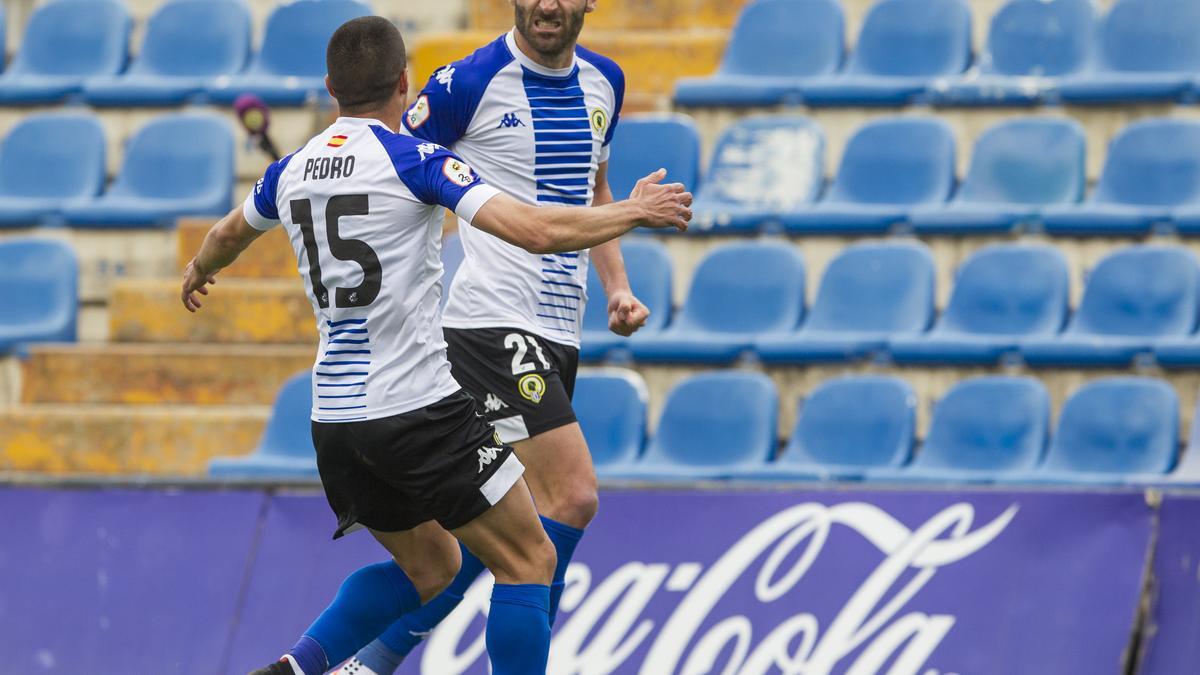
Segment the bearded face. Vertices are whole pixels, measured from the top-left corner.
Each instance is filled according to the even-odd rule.
[[[563,52],[573,48],[583,25],[584,16],[594,4],[594,0],[513,0],[516,28],[528,44],[540,54],[549,57],[560,56]]]

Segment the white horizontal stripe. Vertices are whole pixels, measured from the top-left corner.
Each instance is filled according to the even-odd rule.
[[[520,441],[529,438],[529,434],[522,416],[516,415],[511,417],[494,420],[493,425],[500,437],[501,442],[506,443],[511,443]]]
[[[481,487],[480,491],[490,504],[494,505],[504,497],[524,472],[524,467],[514,453],[510,453],[503,463]]]

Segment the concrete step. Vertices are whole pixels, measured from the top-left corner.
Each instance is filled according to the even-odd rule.
[[[20,407],[0,411],[0,470],[54,474],[82,473],[107,474],[200,475],[206,471],[208,461],[215,456],[247,454],[256,446],[270,412],[266,406],[210,407],[197,408],[173,407],[91,406],[46,405]]]
[[[298,277],[296,255],[284,229],[277,226],[260,237],[229,267],[221,272],[222,278],[271,278],[290,279]],[[181,271],[200,249],[206,235],[214,224],[211,220],[199,219],[183,219],[178,224],[176,267]]]
[[[312,309],[298,276],[287,280],[252,280],[222,279],[202,301],[203,307],[195,314],[188,313],[180,301],[180,281],[175,279],[124,280],[114,286],[110,306],[110,337],[116,342],[293,344],[314,345],[317,337]]]
[[[32,346],[29,358],[23,362],[23,383],[20,401],[26,404],[120,404],[271,405],[283,382],[294,374],[311,368],[315,354],[313,347],[294,345],[220,345],[152,344],[56,345]]]

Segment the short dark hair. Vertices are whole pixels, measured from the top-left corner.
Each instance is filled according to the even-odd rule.
[[[343,24],[332,35],[327,48],[327,68],[332,89],[341,109],[345,112],[368,110],[382,106],[390,98],[406,67],[406,50],[400,31],[388,20],[378,16],[366,16],[353,19]]]

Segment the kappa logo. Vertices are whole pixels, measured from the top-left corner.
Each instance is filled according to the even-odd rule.
[[[504,402],[495,395],[491,393],[488,393],[484,401],[484,408],[489,412],[495,412],[507,406]]]
[[[495,461],[501,451],[500,447],[489,447],[485,446],[478,449],[478,469],[477,473],[481,473],[485,467]]]
[[[505,113],[502,118],[497,128],[512,128],[520,126],[526,126],[523,121],[521,121],[516,112]]]
[[[446,86],[447,92],[451,93],[452,79],[455,72],[455,68],[451,66],[447,66],[433,74],[437,82]]]
[[[424,161],[429,155],[433,154],[443,146],[436,144],[426,142],[428,143],[422,143],[417,146],[417,150],[420,155],[420,160]]]

